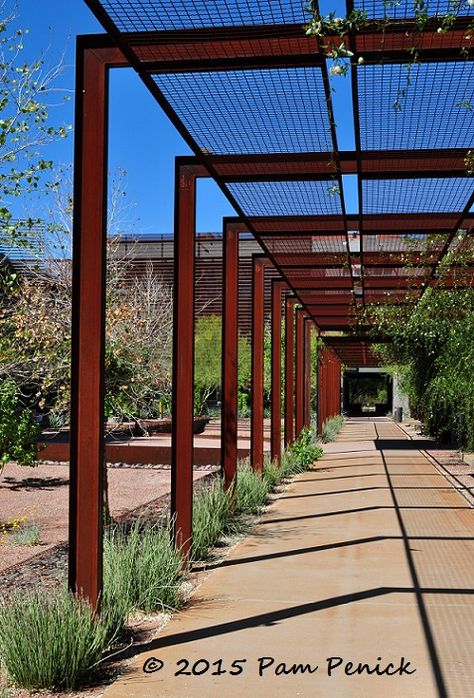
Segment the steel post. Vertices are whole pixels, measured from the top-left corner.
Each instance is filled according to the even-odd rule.
[[[95,605],[99,602],[102,585],[102,546],[104,491],[104,378],[107,184],[108,67],[94,51],[85,47],[78,41],[76,59],[76,94],[73,250],[71,422],[69,509],[69,587]]]
[[[193,409],[194,387],[194,306],[195,284],[194,277],[195,253],[196,178],[192,168],[183,167],[177,158],[175,173],[175,217],[174,250],[173,365],[172,427],[171,462],[171,513],[174,524],[174,538],[184,557],[189,554],[192,531],[193,469]]]
[[[279,463],[281,460],[281,334],[282,312],[282,289],[284,284],[280,281],[273,279],[272,284],[271,338],[271,458]]]
[[[263,451],[264,425],[263,421],[264,399],[263,393],[264,389],[264,272],[265,268],[264,261],[259,257],[254,257],[252,269],[252,365],[251,388],[251,461],[253,469],[261,472],[263,468]]]
[[[304,426],[304,370],[305,366],[304,355],[304,327],[305,317],[303,309],[299,308],[296,312],[296,337],[295,360],[295,426],[296,438],[298,438]]]
[[[287,297],[285,304],[285,387],[284,424],[284,441],[285,447],[289,446],[294,440],[294,342],[295,308],[296,299]]]
[[[223,291],[222,314],[222,397],[221,420],[221,466],[225,489],[229,490],[233,486],[237,473],[238,404],[237,394],[238,386],[238,291],[239,247],[239,231],[237,226],[224,220],[223,239]]]

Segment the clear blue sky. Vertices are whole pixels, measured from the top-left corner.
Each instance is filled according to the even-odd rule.
[[[173,223],[173,188],[174,156],[190,153],[189,149],[140,80],[132,70],[111,71],[109,159],[110,170],[120,167],[127,171],[127,201],[132,204],[130,216],[135,223],[134,227],[137,232],[154,233],[172,232]],[[30,29],[25,45],[26,58],[33,58],[42,50],[47,49],[46,63],[55,64],[65,50],[66,67],[61,78],[61,86],[72,93],[74,86],[74,47],[76,34],[102,32],[102,28],[82,0],[66,0],[65,4],[54,0],[19,0],[19,25]],[[209,180],[199,182],[198,199],[198,231],[220,230],[223,215],[235,215],[232,208],[215,184]],[[332,80],[337,90],[333,96],[340,148],[349,149],[353,148],[353,132],[351,112],[347,108],[350,79],[338,77]],[[48,148],[47,156],[57,163],[72,162],[73,134],[69,138]],[[55,122],[73,124],[73,98],[67,103],[50,110]],[[355,210],[356,200],[353,178],[346,178],[345,187],[350,210]],[[343,0],[322,0],[322,11],[334,9],[343,14]],[[36,215],[36,211],[28,210],[29,214]]]

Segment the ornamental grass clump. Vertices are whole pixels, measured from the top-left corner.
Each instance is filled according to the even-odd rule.
[[[268,481],[259,473],[254,471],[248,461],[246,460],[240,463],[237,476],[236,497],[236,510],[238,514],[246,516],[259,513],[265,504],[269,490]]]
[[[182,566],[182,559],[178,549],[172,544],[171,523],[167,520],[160,524],[149,525],[137,520],[131,526],[119,525],[109,530],[104,538],[104,574],[103,613],[112,632],[118,632],[125,623],[130,612],[137,610],[147,613],[175,609],[179,606]]]
[[[208,558],[210,548],[216,544],[228,526],[231,516],[231,499],[225,491],[221,479],[215,479],[210,486],[198,492],[194,497],[193,508],[192,539],[191,556],[193,560],[203,560]]]
[[[277,462],[271,460],[267,455],[264,460],[264,464],[263,477],[267,486],[267,491],[269,492],[273,491],[278,484],[282,480],[282,475],[281,470],[276,463]]]
[[[323,443],[328,443],[334,441],[339,433],[343,425],[344,421],[344,415],[337,415],[333,417],[326,420],[322,426],[322,436],[321,438]]]
[[[79,599],[64,589],[58,589],[45,594],[38,592],[20,592],[0,604],[0,656],[9,678],[18,685],[28,689],[74,689],[91,676],[95,666],[100,660],[109,640],[107,624],[98,617],[87,602]]]

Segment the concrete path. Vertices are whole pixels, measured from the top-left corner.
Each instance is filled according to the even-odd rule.
[[[407,447],[406,436],[389,420],[348,421],[335,445],[311,471],[295,479],[275,501],[254,530],[206,580],[195,593],[190,606],[175,616],[143,653],[135,657],[124,675],[104,693],[107,698],[212,698],[255,697],[290,698],[294,696],[325,698],[432,698],[445,696],[467,698],[474,692],[474,512],[422,452]],[[384,450],[384,440],[391,448]]]

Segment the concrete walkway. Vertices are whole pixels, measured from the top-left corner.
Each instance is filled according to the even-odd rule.
[[[468,698],[474,691],[474,511],[421,451],[416,450],[397,426],[388,420],[348,421],[336,443],[313,470],[295,479],[270,507],[255,529],[200,586],[187,609],[177,614],[145,651],[133,659],[125,674],[105,692],[106,698],[294,697],[343,698],[349,697],[432,698],[443,696]]]

